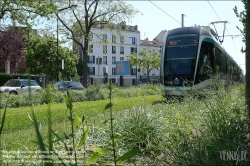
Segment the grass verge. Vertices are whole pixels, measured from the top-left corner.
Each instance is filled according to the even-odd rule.
[[[7,113],[3,130],[2,140],[2,144],[5,150],[12,150],[29,149],[29,147],[36,148],[36,145],[32,142],[36,140],[35,133],[32,121],[32,112],[31,107],[21,107],[19,108],[11,108],[7,109]],[[99,121],[100,119],[99,113],[100,114],[104,113],[106,104],[110,101],[106,100],[98,100],[100,101],[95,101],[81,102],[73,103],[73,110],[78,116],[85,115],[89,122]],[[122,98],[113,99],[113,111],[124,110],[129,109],[135,106],[138,106],[146,104],[151,104],[162,99],[161,95],[154,95],[150,96],[140,97]],[[68,117],[67,114],[67,109],[64,102],[63,104],[51,104],[51,118],[53,130],[60,132],[64,132],[68,129],[64,127],[68,125],[66,121]],[[39,106],[35,106],[35,114],[38,122],[43,130],[42,126],[47,124],[47,113],[48,105],[41,105]],[[46,128],[44,128],[44,135],[46,135]]]

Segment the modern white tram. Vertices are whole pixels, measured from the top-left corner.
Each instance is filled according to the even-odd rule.
[[[160,72],[160,83],[163,95],[166,96],[170,96],[175,95],[182,96],[186,90],[198,90],[210,87],[214,84],[213,76],[220,73],[220,80],[230,80],[230,82],[239,82],[241,78],[242,74],[242,70],[239,66],[233,59],[225,50],[217,40],[209,29],[205,27],[183,27],[167,31],[163,39]]]

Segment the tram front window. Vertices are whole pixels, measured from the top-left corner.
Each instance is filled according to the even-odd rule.
[[[165,75],[182,75],[189,76],[193,75],[194,71],[196,58],[198,46],[198,35],[194,34],[185,34],[183,35],[171,36],[168,38],[166,51],[165,58]]]

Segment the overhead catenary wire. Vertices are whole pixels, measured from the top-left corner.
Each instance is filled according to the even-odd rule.
[[[180,22],[174,18],[162,9],[150,0],[148,1],[150,2],[159,9],[170,17],[174,20],[180,24],[182,23]]]
[[[238,62],[239,61],[239,57],[237,51],[236,52],[236,47],[234,41],[233,36],[238,36],[236,35],[231,35],[226,27],[225,28],[229,35],[227,36],[232,36],[232,39],[235,51],[237,58]],[[210,0],[207,0],[209,4],[219,19],[221,21],[220,17],[219,16],[209,1]]]
[[[207,0],[209,4],[219,19],[221,21],[220,17],[219,16],[209,1],[210,0]]]

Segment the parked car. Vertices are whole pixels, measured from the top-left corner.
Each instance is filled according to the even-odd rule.
[[[83,85],[79,82],[73,81],[61,81],[56,83],[53,85],[59,89],[57,90],[63,90],[61,91],[70,90],[82,90],[84,89]]]
[[[142,82],[143,81],[138,81],[138,84],[136,85],[147,85],[148,83],[146,81]]]
[[[19,93],[28,92],[29,92],[29,87],[31,90],[35,90],[37,91],[41,89],[41,88],[35,80],[25,79],[11,79],[7,81],[4,85],[0,87],[0,93],[6,93],[18,95]]]

